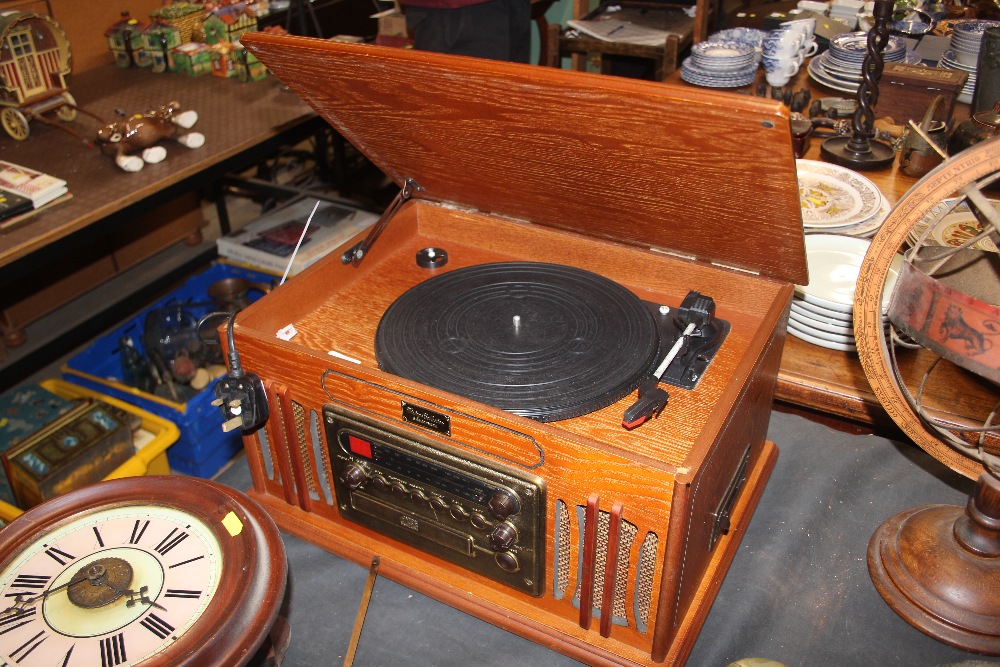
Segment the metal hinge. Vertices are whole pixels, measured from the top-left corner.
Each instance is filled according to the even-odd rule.
[[[402,205],[411,198],[414,192],[424,189],[412,179],[405,179],[402,188],[370,231],[363,241],[353,246],[343,253],[341,260],[344,265],[350,263],[357,267],[392,218]]]

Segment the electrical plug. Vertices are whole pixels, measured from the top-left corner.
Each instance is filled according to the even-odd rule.
[[[211,404],[220,408],[224,417],[223,431],[228,432],[238,427],[245,433],[250,431],[265,423],[268,417],[268,403],[262,380],[254,373],[243,373],[237,376],[231,373],[217,382],[214,388],[215,399]]]

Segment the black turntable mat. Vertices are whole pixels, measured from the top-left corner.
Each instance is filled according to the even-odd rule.
[[[619,284],[588,271],[555,264],[535,263],[493,263],[463,268],[428,279],[405,292],[384,312],[375,337],[375,354],[381,370],[540,421],[553,421],[579,416],[610,405],[635,389],[643,375],[651,371],[659,349],[659,336],[653,317],[641,300]]]

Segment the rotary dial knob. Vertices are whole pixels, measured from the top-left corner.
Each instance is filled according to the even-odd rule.
[[[363,468],[357,464],[351,463],[344,470],[342,474],[342,481],[352,490],[359,488],[367,479],[367,474]]]
[[[519,510],[519,503],[515,495],[505,490],[498,490],[489,500],[487,505],[493,517],[500,521],[502,521],[512,514],[516,514]]]
[[[517,541],[517,530],[510,524],[505,522],[496,525],[491,532],[489,538],[491,544],[496,551],[506,551]]]

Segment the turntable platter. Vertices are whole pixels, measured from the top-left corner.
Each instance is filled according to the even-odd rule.
[[[381,319],[375,338],[375,355],[381,370],[544,422],[576,417],[612,404],[631,392],[654,365],[660,347],[659,334],[652,315],[640,299],[621,285],[588,271],[556,264],[513,262],[477,265],[436,276],[409,289],[388,308]]]

